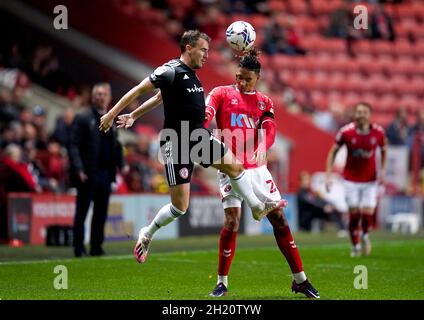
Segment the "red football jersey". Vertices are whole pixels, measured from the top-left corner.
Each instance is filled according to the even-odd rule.
[[[222,86],[214,88],[206,98],[206,112],[216,117],[217,126],[218,132],[217,136],[224,137],[224,143],[231,146],[231,150],[236,156],[238,160],[242,162],[245,168],[254,168],[259,167],[253,159],[254,155],[254,151],[258,148],[258,142],[260,141],[259,147],[266,149],[265,145],[266,137],[263,136],[265,130],[257,130],[267,121],[274,121],[274,108],[271,99],[265,95],[257,91],[246,93],[242,93],[233,85],[229,86]]]
[[[343,174],[345,179],[354,182],[369,182],[377,180],[376,157],[376,151],[377,147],[384,147],[386,143],[385,133],[383,128],[376,124],[371,124],[369,132],[365,134],[358,133],[355,123],[353,122],[341,128],[337,134],[336,139],[336,143],[341,146],[341,145],[346,144],[348,152],[347,159]]]

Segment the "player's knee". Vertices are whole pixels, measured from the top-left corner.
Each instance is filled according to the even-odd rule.
[[[226,211],[225,212],[224,227],[229,230],[232,231],[238,231],[240,223],[240,216],[238,212],[238,208],[228,208],[224,210]]]
[[[281,209],[275,209],[267,215],[267,217],[271,224],[274,228],[278,228],[285,227],[289,225],[284,213]]]
[[[226,166],[226,172],[223,173],[225,173],[231,178],[235,178],[239,176],[244,171],[244,167],[242,165],[238,164],[233,164]]]
[[[184,213],[188,210],[189,204],[186,202],[181,200],[177,200],[172,202],[172,205],[180,211]]]

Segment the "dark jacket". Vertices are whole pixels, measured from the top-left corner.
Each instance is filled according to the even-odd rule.
[[[87,175],[89,179],[93,178],[97,173],[100,161],[106,161],[111,178],[111,182],[115,180],[117,168],[122,169],[124,163],[122,147],[117,138],[117,130],[115,125],[110,129],[112,133],[112,145],[110,149],[114,153],[105,159],[99,159],[101,133],[99,129],[100,119],[98,112],[93,106],[87,110],[75,116],[72,126],[69,152],[70,162],[70,167],[71,181],[75,186],[79,181],[79,172],[83,172]]]

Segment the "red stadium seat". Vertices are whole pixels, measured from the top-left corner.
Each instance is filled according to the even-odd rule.
[[[308,6],[306,2],[307,1],[299,0],[289,0],[289,3],[287,9],[290,12],[296,15],[309,13],[308,12]]]
[[[319,25],[318,22],[307,15],[298,15],[300,16],[296,16],[296,27],[302,31],[304,33],[309,33],[307,34],[313,33],[317,33],[319,29]]]
[[[351,75],[350,73],[346,79],[347,85],[348,83],[348,88],[350,91],[361,92],[365,89],[366,85],[365,78],[363,77],[358,73],[352,73]]]
[[[286,3],[282,1],[278,0],[272,0],[268,2],[268,6],[271,12],[274,12],[287,11]]]
[[[376,59],[370,55],[368,54],[360,54],[362,55],[358,55],[357,60],[356,58],[357,67],[362,70],[369,73],[379,72],[382,69],[380,64],[376,63]]]
[[[371,46],[371,41],[366,39],[362,39],[364,40],[358,40],[353,42],[353,49],[356,54],[361,53],[370,54],[372,53]]]
[[[393,43],[388,41],[382,40],[374,40],[372,43],[371,47],[371,51],[376,55],[385,54],[393,55],[394,53],[394,47]]]
[[[255,30],[258,37],[258,33],[260,33],[269,22],[269,18],[263,15],[259,14],[255,14],[250,17],[250,19],[251,23]]]
[[[424,57],[424,42],[420,41],[416,43],[415,44],[413,47],[413,51],[415,56],[418,57]]]
[[[397,63],[393,64],[391,70],[396,74],[413,75],[416,71],[416,61],[410,57],[401,56],[397,61]]]
[[[400,17],[401,19],[410,18],[414,18],[415,16],[415,11],[414,7],[410,4],[409,3],[405,3],[403,4],[399,4],[396,9],[396,15]]]
[[[380,109],[381,110],[389,111],[394,110],[399,107],[399,100],[395,94],[391,93],[386,93],[381,96],[376,107]]]
[[[276,54],[270,57],[270,66],[276,70],[283,70],[288,69],[291,63],[290,62],[290,58],[286,55],[280,54]]]
[[[397,40],[394,45],[394,51],[398,57],[399,56],[412,55],[414,54],[413,47],[409,41],[405,40]]]

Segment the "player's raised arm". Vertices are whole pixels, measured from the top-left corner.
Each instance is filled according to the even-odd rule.
[[[149,92],[155,89],[155,88],[149,77],[146,77],[141,83],[134,87],[123,96],[116,104],[111,110],[101,117],[99,129],[102,131],[107,132],[112,126],[114,118],[124,109],[138,97],[144,93]]]
[[[127,128],[131,127],[136,120],[145,114],[156,108],[162,101],[162,96],[160,90],[158,93],[146,101],[135,110],[129,114],[125,114],[118,116],[117,125],[118,123],[118,128]]]
[[[337,154],[340,149],[340,145],[336,143],[336,144],[333,145],[328,154],[326,162],[326,173],[325,186],[328,193],[329,191],[332,183],[331,176],[332,174],[334,161]]]

